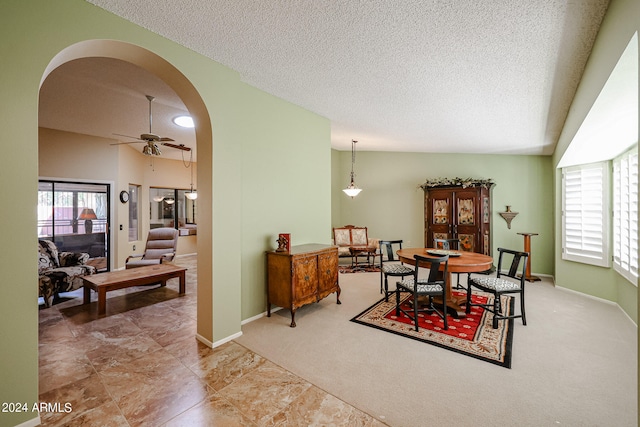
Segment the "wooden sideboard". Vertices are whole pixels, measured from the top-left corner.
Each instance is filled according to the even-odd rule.
[[[339,298],[341,290],[338,281],[338,250],[337,246],[318,244],[305,244],[291,247],[289,252],[267,252],[267,316],[270,317],[272,304],[289,309],[291,313],[291,327],[295,327],[295,311],[304,305],[319,301],[335,291],[336,293],[337,304],[341,304]]]

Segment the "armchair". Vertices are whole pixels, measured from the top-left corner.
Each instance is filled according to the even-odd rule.
[[[39,239],[38,243],[39,245],[38,270],[39,276],[39,296],[42,296],[46,307],[50,307],[54,299],[58,297],[60,292],[69,292],[78,289],[83,286],[82,277],[96,273],[96,267],[85,264],[89,258],[89,253],[63,252],[59,252],[55,243],[49,240]]]
[[[172,261],[176,253],[178,241],[178,229],[167,227],[150,229],[145,248],[144,254],[133,254],[127,257],[124,265],[127,269],[150,265],[160,264],[164,261]]]

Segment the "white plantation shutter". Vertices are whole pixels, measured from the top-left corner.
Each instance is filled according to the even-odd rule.
[[[597,164],[582,165],[563,169],[563,259],[601,266],[609,266],[608,231],[608,216],[606,209],[608,202],[608,168],[607,163],[595,163]]]
[[[637,148],[615,160],[613,164],[613,218],[614,222],[613,226],[614,248],[613,253],[614,269],[633,283],[637,285],[638,270],[638,155]]]

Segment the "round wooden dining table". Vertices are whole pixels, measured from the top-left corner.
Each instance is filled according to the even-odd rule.
[[[449,251],[460,256],[450,256],[448,263],[448,275],[445,277],[447,310],[455,317],[461,318],[466,316],[465,311],[466,297],[457,296],[452,294],[452,282],[451,273],[477,273],[486,271],[491,269],[493,264],[493,258],[484,254],[462,251]],[[411,265],[415,265],[414,254],[429,257],[439,256],[430,254],[427,252],[437,250],[430,248],[404,248],[396,252],[400,261]],[[444,270],[444,264],[440,264],[440,269]]]

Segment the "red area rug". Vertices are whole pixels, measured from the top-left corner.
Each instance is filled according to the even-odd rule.
[[[511,368],[513,329],[513,319],[498,321],[498,329],[492,329],[493,314],[480,307],[472,307],[471,313],[464,318],[458,319],[448,316],[448,330],[445,331],[442,319],[434,313],[419,313],[419,329],[416,333],[413,322],[401,312],[399,317],[395,313],[395,295],[391,295],[387,303],[383,299],[352,319],[351,321],[437,346],[507,368]],[[490,294],[480,292],[472,294],[472,302],[481,303],[492,302],[494,297]],[[502,296],[503,311],[510,315],[514,309],[514,298],[507,296]],[[411,310],[412,299],[409,293],[401,293],[401,303],[405,310]],[[467,295],[455,291],[454,295]]]

